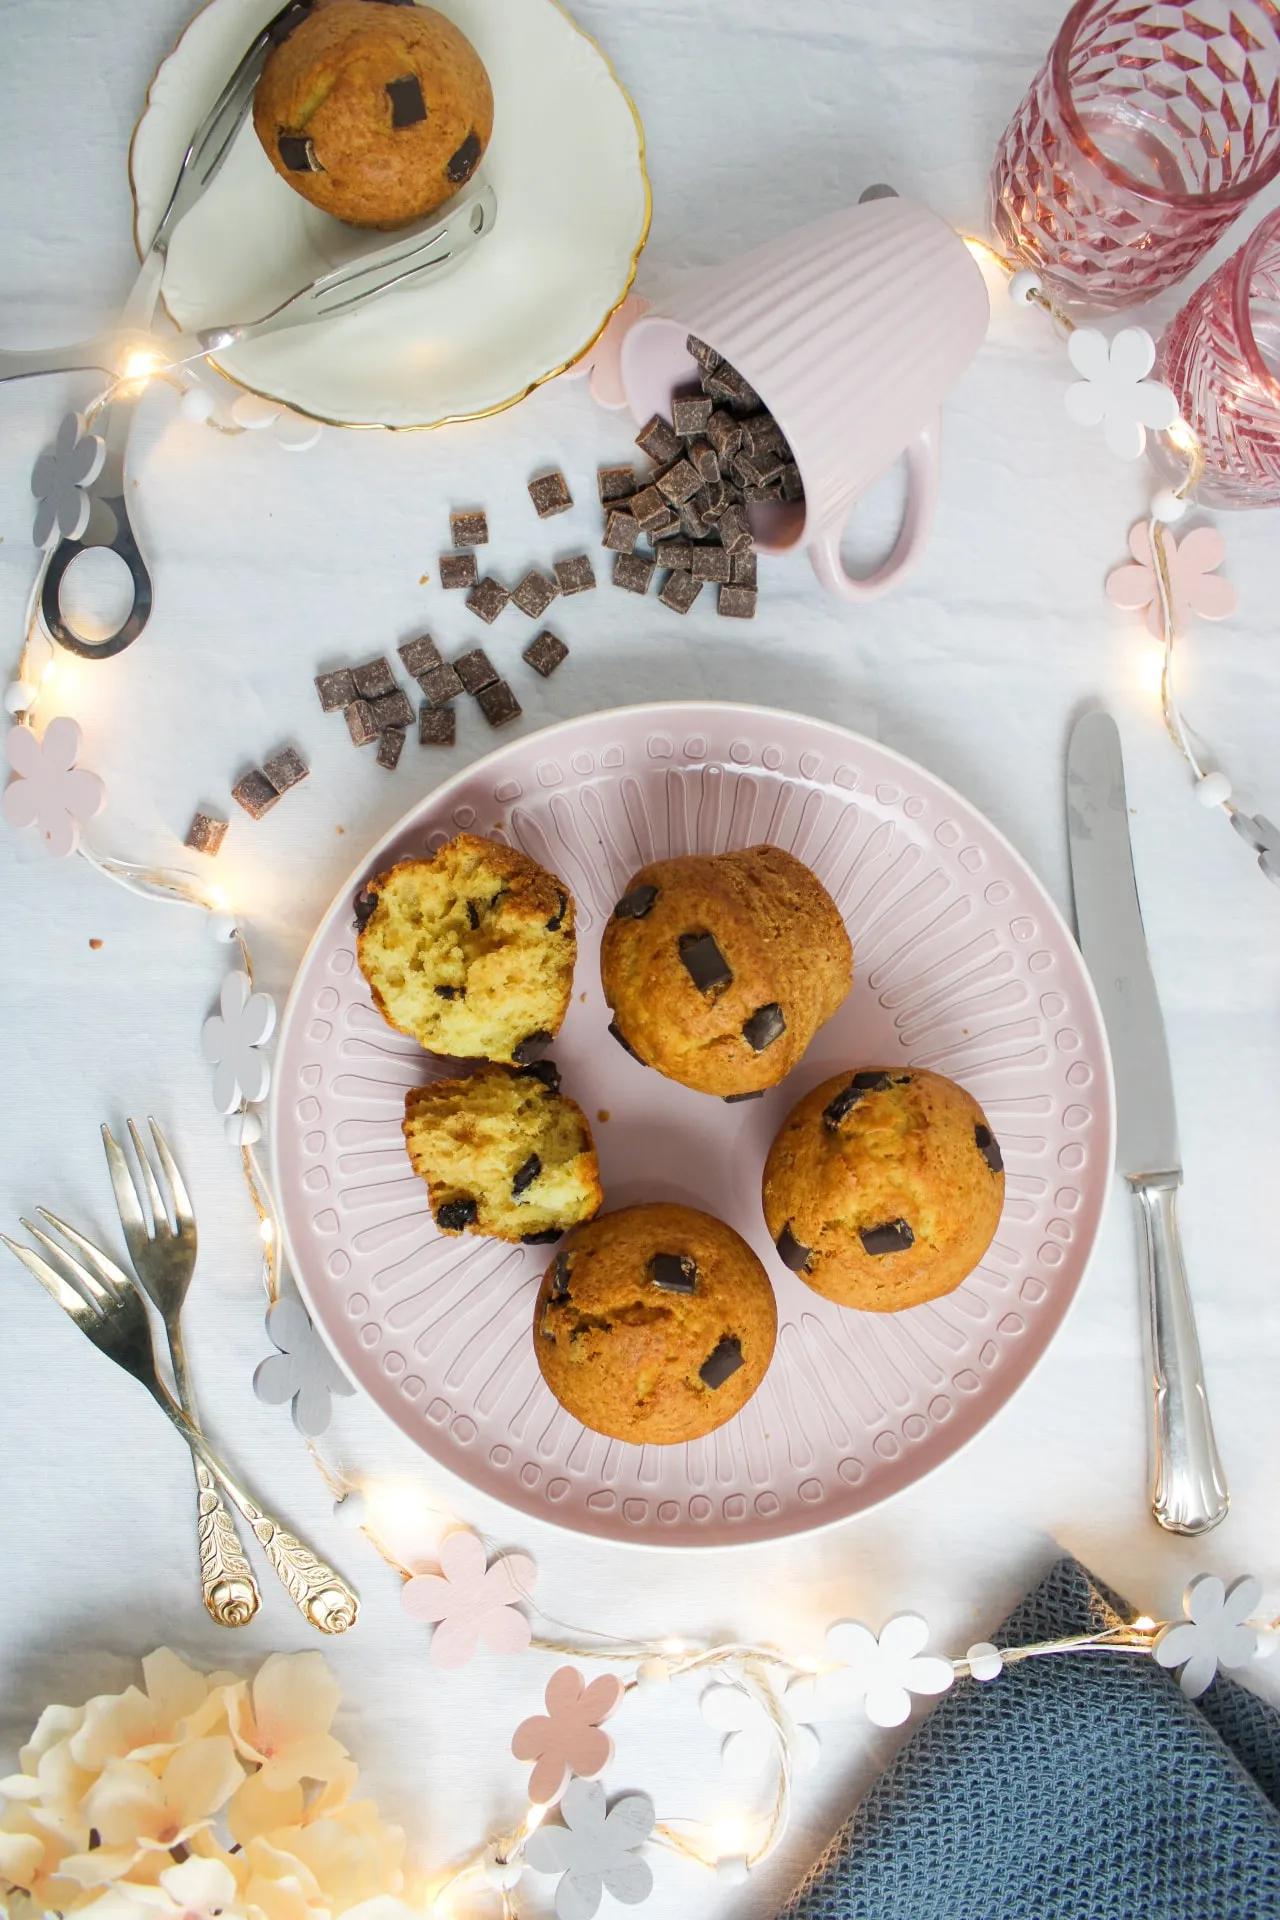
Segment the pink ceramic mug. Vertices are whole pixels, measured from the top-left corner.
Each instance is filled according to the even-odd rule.
[[[936,494],[940,405],[984,338],[990,308],[982,275],[962,241],[946,223],[922,205],[893,196],[860,203],[691,279],[672,300],[633,321],[620,346],[621,375],[627,402],[639,423],[670,410],[673,393],[697,382],[698,369],[684,344],[690,332],[714,347],[752,384],[785,433],[804,481],[804,502],[752,507],[750,514],[761,551],[784,551],[803,543],[821,583],[852,601],[871,596],[893,584],[916,559],[931,525]],[[909,491],[901,532],[887,560],[868,577],[855,577],[845,569],[840,550],[844,529],[860,497],[878,477],[905,455]]]

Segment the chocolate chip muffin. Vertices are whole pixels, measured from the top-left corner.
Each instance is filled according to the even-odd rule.
[[[403,1133],[413,1170],[426,1182],[434,1223],[446,1234],[467,1232],[513,1242],[548,1242],[597,1213],[603,1198],[593,1140],[587,1120],[578,1105],[560,1091],[558,1073],[550,1060],[522,1069],[486,1065],[465,1078],[444,1079],[407,1091]]]
[[[557,878],[511,846],[463,833],[446,842],[433,856],[402,861],[366,883],[356,897],[357,960],[378,1009],[392,1026],[418,1040],[424,1048],[443,1055],[525,1065],[545,1053],[562,1021],[569,1002],[576,951],[573,899]]]
[[[493,99],[488,75],[472,44],[448,18],[431,7],[377,0],[316,0],[269,55],[254,93],[253,116],[257,136],[277,172],[305,199],[341,220],[359,226],[392,228],[426,215],[454,195],[475,174],[493,128]]]
[[[819,1085],[793,1108],[773,1141],[762,1178],[765,1219],[781,1260],[816,1291],[843,1306],[872,1311],[896,1311],[952,1292],[978,1264],[993,1238],[1003,1206],[1005,1175],[999,1146],[979,1104],[956,1083],[927,1070],[875,1067],[843,1073]]]
[[[689,855],[651,863],[632,875],[605,931],[601,951],[602,984],[614,1016],[613,1035],[640,1061],[690,1088],[731,1099],[777,1085],[799,1061],[819,1027],[836,1012],[852,986],[852,948],[839,912],[820,882],[803,863],[775,846],[764,845],[721,855]]]
[[[549,1387],[568,1412],[595,1431],[629,1443],[671,1444],[696,1439],[722,1425],[740,1411],[764,1377],[776,1339],[776,1310],[771,1283],[755,1254],[730,1227],[708,1215],[682,1205],[649,1203],[606,1215],[574,1231],[549,1263],[535,1306],[534,1341],[538,1364]]]

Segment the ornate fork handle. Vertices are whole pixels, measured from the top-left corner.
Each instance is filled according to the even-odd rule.
[[[206,1464],[192,1451],[192,1461],[197,1487],[197,1526],[203,1603],[215,1623],[230,1629],[246,1625],[260,1609],[261,1596],[233,1523]],[[180,1323],[176,1317],[163,1316],[180,1406],[190,1420],[197,1420],[196,1408],[190,1384]]]
[[[255,1502],[209,1446],[204,1437],[157,1380],[152,1395],[183,1436],[210,1476],[218,1483],[252,1529],[275,1572],[299,1611],[317,1630],[329,1634],[343,1633],[355,1623],[359,1606],[358,1597],[329,1566]]]

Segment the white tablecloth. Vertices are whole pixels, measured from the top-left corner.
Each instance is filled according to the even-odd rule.
[[[755,625],[721,623],[704,603],[686,622],[607,588],[556,609],[573,657],[545,687],[522,678],[526,729],[605,705],[668,695],[781,703],[875,732],[958,787],[1009,836],[1066,905],[1063,742],[1080,704],[1101,698],[1121,723],[1145,915],[1172,1044],[1187,1172],[1183,1220],[1213,1403],[1235,1501],[1227,1523],[1198,1543],[1162,1535],[1148,1517],[1132,1218],[1118,1191],[1077,1305],[1030,1384],[958,1459],[882,1509],[826,1535],[747,1553],[688,1558],[586,1543],[510,1515],[442,1478],[370,1406],[343,1403],[335,1445],[351,1465],[404,1478],[495,1538],[535,1554],[547,1613],[623,1633],[722,1634],[812,1645],[829,1618],[919,1607],[951,1651],[985,1632],[1064,1545],[1154,1615],[1174,1607],[1188,1573],[1256,1569],[1278,1594],[1279,1314],[1272,1215],[1280,1076],[1280,900],[1222,821],[1198,808],[1153,704],[1150,645],[1101,596],[1151,482],[1064,421],[1062,352],[1047,327],[997,294],[990,340],[949,407],[938,523],[922,566],[893,596],[855,610],[822,595],[802,558],[770,563]],[[598,459],[628,454],[627,427],[563,382],[470,429],[406,437],[334,432],[299,459],[259,435],[229,440],[178,419],[170,393],[149,396],[132,446],[130,503],[157,578],[158,608],[143,641],[107,667],[65,666],[62,688],[111,795],[94,844],[134,858],[172,861],[194,805],[222,801],[242,764],[293,738],[313,776],[257,827],[238,817],[217,873],[254,926],[263,981],[282,995],[314,920],[353,862],[428,783],[493,743],[471,705],[453,757],[408,748],[394,777],[353,751],[309,689],[320,659],[368,656],[427,624],[452,648],[476,641],[475,623],[433,583],[450,503],[487,502],[500,574],[544,555],[508,535],[530,471],[561,461],[581,503],[555,532],[596,537],[591,478]],[[264,1349],[253,1215],[212,1107],[197,1032],[226,965],[195,915],[164,909],[23,849],[5,832],[0,946],[6,1028],[0,1225],[41,1202],[112,1235],[98,1121],[155,1111],[178,1143],[198,1204],[204,1255],[189,1326],[207,1419],[276,1499],[363,1587],[363,1626],[327,1650],[346,1690],[341,1729],[421,1858],[441,1863],[521,1811],[523,1772],[505,1751],[515,1721],[538,1708],[546,1657],[437,1674],[375,1555],[341,1529],[287,1417],[254,1401],[249,1378]],[[646,121],[656,212],[640,286],[839,205],[884,176],[962,224],[978,222],[993,142],[1058,22],[1055,0],[883,7],[577,0],[637,97]],[[315,1643],[271,1585],[255,1625],[233,1642],[204,1620],[192,1575],[189,1466],[135,1387],[105,1367],[16,1268],[4,1270],[0,1395],[0,1743],[6,1763],[45,1700],[78,1699],[131,1675],[137,1655],[166,1640],[209,1665]],[[132,0],[128,8],[7,0],[0,148],[3,341],[68,338],[108,315],[133,273],[125,147],[150,73],[185,20],[184,0]],[[1190,710],[1264,812],[1279,808],[1276,515],[1222,516],[1240,614],[1188,644],[1182,678]],[[782,1851],[740,1892],[659,1855],[652,1916],[768,1916],[896,1740],[851,1727],[830,1735]],[[674,1698],[631,1703],[619,1718],[611,1785],[651,1790],[663,1815],[713,1815],[731,1803],[691,1682]],[[87,382],[44,381],[0,393],[0,599],[7,647],[16,648],[31,574],[29,468],[67,399],[88,396]],[[884,535],[896,502],[892,485],[867,509],[867,551]]]

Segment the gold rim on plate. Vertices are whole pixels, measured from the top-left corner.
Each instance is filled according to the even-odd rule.
[[[340,420],[314,412],[263,388],[252,386],[210,355],[207,363],[233,386],[321,424],[342,430],[402,433],[425,431],[492,417],[513,407],[582,360],[596,344],[630,293],[651,227],[653,201],[644,127],[637,105],[605,49],[571,14],[563,0],[548,0],[580,36],[596,51],[627,105],[635,126],[638,144],[637,156],[644,193],[644,214],[640,232],[621,291],[586,342],[559,365],[530,381],[520,391],[488,407],[417,423],[356,422]],[[133,204],[133,241],[140,261],[143,251],[138,229],[139,197],[134,171],[134,150],[139,130],[151,107],[153,90],[160,73],[178,51],[194,23],[219,0],[203,0],[155,69],[147,86],[143,107],[131,130],[127,159],[128,180]],[[160,303],[171,322],[178,326],[161,290]]]

